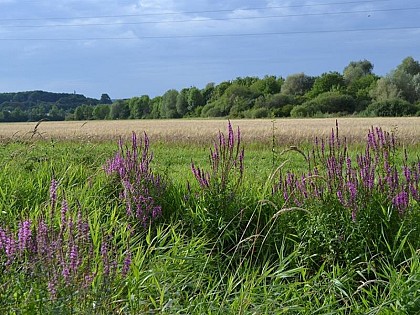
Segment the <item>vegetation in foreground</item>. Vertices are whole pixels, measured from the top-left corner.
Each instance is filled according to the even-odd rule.
[[[186,314],[324,314],[328,313],[359,314],[417,314],[420,310],[420,191],[420,160],[415,152],[401,149],[393,135],[378,128],[371,128],[363,150],[350,149],[336,127],[328,138],[316,138],[313,147],[307,150],[294,147],[287,149],[289,158],[304,162],[289,167],[289,161],[277,157],[265,167],[264,176],[258,176],[255,156],[247,156],[247,149],[241,145],[240,129],[235,131],[229,122],[227,134],[219,133],[210,150],[208,161],[193,159],[189,170],[172,176],[154,160],[147,136],[134,134],[129,143],[120,142],[116,153],[100,153],[110,148],[64,143],[5,143],[1,149],[0,201],[0,310],[8,314],[102,314],[175,313]]]

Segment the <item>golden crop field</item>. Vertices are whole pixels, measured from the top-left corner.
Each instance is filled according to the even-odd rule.
[[[151,141],[186,144],[191,143],[207,143],[216,137],[218,131],[226,132],[227,120],[132,120],[110,121],[76,121],[54,122],[44,121],[39,124],[35,122],[27,123],[0,123],[0,142],[8,142],[16,140],[32,139],[86,141],[107,141],[117,139],[121,136],[125,138],[130,136],[132,131],[139,133],[146,132]],[[336,125],[336,118],[323,118],[321,119],[284,119],[230,120],[234,128],[240,127],[242,138],[245,143],[255,143],[268,144],[272,143],[273,135],[277,144],[294,145],[314,140],[315,136],[326,137]],[[347,137],[349,143],[358,142],[365,139],[368,129],[372,127],[380,127],[384,130],[394,132],[400,142],[407,144],[417,144],[420,138],[420,117],[410,117],[408,118],[338,118],[340,135]]]

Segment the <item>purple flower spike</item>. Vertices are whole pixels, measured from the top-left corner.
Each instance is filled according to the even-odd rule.
[[[131,266],[132,261],[131,260],[131,252],[128,252],[125,257],[123,266],[122,271],[121,273],[124,278],[128,273]]]
[[[21,222],[18,232],[18,248],[20,252],[23,252],[26,248],[27,250],[30,241],[31,235],[31,222],[28,220]]]

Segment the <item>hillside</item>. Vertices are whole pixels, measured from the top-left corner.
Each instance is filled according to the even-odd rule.
[[[26,91],[24,92],[0,93],[0,121],[8,122],[15,121],[37,121],[44,118],[48,118],[52,120],[63,120],[74,111],[78,107],[83,105],[96,106],[100,101],[92,98],[88,98],[81,94],[61,93],[55,93],[43,91]]]

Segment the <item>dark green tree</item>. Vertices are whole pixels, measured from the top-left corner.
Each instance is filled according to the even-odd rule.
[[[112,101],[108,94],[102,94],[100,99],[100,103],[103,104],[112,104]]]
[[[199,89],[195,87],[191,87],[189,90],[187,99],[188,107],[188,111],[190,112],[194,110],[197,107],[205,105],[205,100],[202,93]]]
[[[284,80],[281,78],[276,78],[276,76],[265,76],[263,79],[255,81],[251,86],[250,88],[255,94],[260,95],[270,95],[275,94],[280,92],[281,88],[281,86]]]
[[[162,103],[160,113],[162,118],[177,118],[179,117],[176,106],[177,101],[178,91],[174,89],[169,89],[171,90],[166,91],[162,97]]]
[[[374,66],[371,62],[365,59],[366,60],[354,61],[350,62],[348,66],[344,68],[343,73],[343,77],[347,85],[349,85],[358,80],[364,76],[371,75]]]
[[[296,73],[298,74],[294,74],[287,76],[284,82],[281,87],[281,93],[289,95],[303,95],[311,89],[314,81],[314,78],[306,75],[303,73]]]
[[[140,97],[135,97],[131,98],[128,102],[130,113],[129,117],[135,119],[139,119],[146,118],[150,113],[150,106],[151,100],[149,96],[147,95],[143,95]]]
[[[93,119],[98,120],[104,120],[109,118],[110,110],[110,105],[106,104],[99,104],[94,107],[92,115],[93,115]]]
[[[182,117],[187,114],[188,110],[188,100],[189,90],[188,88],[184,88],[178,93],[176,101],[176,109],[179,116]]]
[[[330,72],[328,73],[324,73],[320,76],[316,78],[311,89],[307,94],[308,98],[313,98],[323,93],[333,91],[333,90],[338,91],[343,90],[345,86],[344,79],[340,73],[336,72]]]
[[[130,115],[130,111],[128,103],[126,100],[117,100],[111,105],[110,110],[110,118],[114,120],[115,119],[128,119]]]

